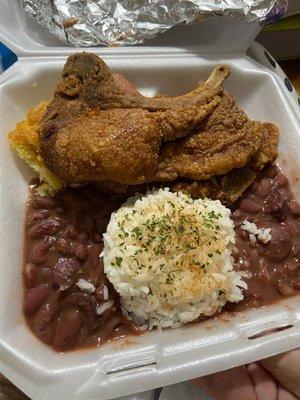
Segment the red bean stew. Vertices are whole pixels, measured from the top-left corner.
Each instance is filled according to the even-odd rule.
[[[52,198],[40,197],[37,193],[35,183],[30,188],[30,193],[26,211],[24,280],[25,286],[24,312],[31,330],[43,341],[59,351],[91,345],[97,346],[107,341],[130,334],[138,334],[139,330],[122,315],[117,294],[106,278],[103,269],[103,265],[99,256],[102,249],[102,236],[111,214],[125,200],[122,196],[101,194],[91,184],[80,188],[70,188]],[[236,269],[250,271],[252,275],[247,279],[248,288],[245,292],[245,298],[241,303],[228,305],[227,309],[236,311],[268,304],[285,296],[296,294],[300,289],[300,205],[294,199],[289,187],[288,180],[275,164],[264,171],[232,209],[237,236]],[[256,224],[260,228],[271,228],[272,239],[265,245],[258,240],[250,244],[249,233],[240,227],[245,219]],[[76,284],[80,278],[92,283],[95,289],[92,293],[83,292]]]
[[[232,217],[234,221],[238,253],[236,259],[238,269],[251,271],[252,278],[247,280],[248,288],[245,293],[244,301],[233,306],[234,310],[241,310],[248,306],[260,306],[268,304],[285,296],[293,295],[300,291],[300,204],[296,202],[290,189],[288,179],[274,163],[265,170],[252,186],[247,190],[234,206]],[[240,227],[245,219],[256,224],[258,228],[271,228],[271,239],[266,245],[257,240],[254,244],[250,244],[249,234]]]
[[[27,208],[25,230],[25,264],[24,269],[25,293],[24,312],[31,329],[41,340],[49,344],[55,349],[61,351],[83,345],[99,345],[108,340],[130,334],[139,333],[132,323],[122,316],[117,295],[106,278],[103,269],[103,264],[99,256],[102,250],[102,237],[112,212],[125,200],[116,196],[106,196],[98,193],[91,185],[78,189],[70,189],[51,198],[41,197],[37,194],[36,185],[31,185]],[[78,288],[76,283],[80,277],[92,283],[96,289],[92,294],[85,293]],[[100,305],[112,305],[100,315],[96,315]]]

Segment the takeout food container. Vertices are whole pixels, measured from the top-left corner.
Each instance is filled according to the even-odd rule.
[[[0,194],[1,198],[0,219],[0,279],[2,284],[0,298],[0,370],[31,398],[40,400],[63,399],[104,400],[178,382],[264,358],[300,346],[300,296],[289,298],[267,307],[229,315],[176,329],[149,332],[139,337],[129,337],[115,341],[98,348],[92,348],[59,354],[40,342],[26,326],[22,311],[22,250],[24,214],[29,180],[33,177],[29,168],[9,151],[6,135],[26,113],[27,109],[44,100],[50,98],[67,55],[77,50],[49,43],[49,37],[43,42],[41,33],[38,44],[37,36],[26,31],[26,24],[19,13],[15,14],[14,29],[18,30],[14,41],[10,26],[17,2],[6,1],[5,5],[7,14],[0,12],[0,39],[18,53],[19,59],[10,69],[0,76],[0,128],[1,132],[0,163]],[[160,93],[175,95],[193,88],[198,81],[206,77],[211,69],[218,63],[230,64],[232,72],[225,86],[252,119],[272,122],[278,125],[281,131],[278,161],[288,176],[296,197],[300,200],[300,118],[296,103],[274,69],[270,70],[246,55],[246,49],[259,29],[255,24],[250,26],[237,25],[238,34],[225,18],[223,27],[218,27],[219,36],[214,43],[203,40],[203,36],[209,38],[208,30],[217,29],[216,21],[207,21],[194,30],[200,39],[198,46],[188,46],[187,38],[181,37],[180,47],[140,47],[116,49],[96,48],[91,50],[104,58],[112,70],[124,74],[146,95]],[[259,45],[253,45],[252,54],[262,55],[264,51]],[[279,329],[268,334],[269,329]],[[222,37],[221,32],[226,28],[226,32]],[[232,48],[235,39],[236,46]]]

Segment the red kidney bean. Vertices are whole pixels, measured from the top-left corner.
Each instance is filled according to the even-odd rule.
[[[73,239],[77,239],[78,235],[78,233],[74,226],[72,225],[68,225],[65,230],[64,230],[62,234],[62,238],[68,239],[69,238]]]
[[[42,264],[45,262],[48,255],[48,252],[51,247],[55,241],[56,240],[52,237],[46,236],[39,242],[35,245],[33,247],[30,254],[29,258],[33,263],[38,264]]]
[[[280,293],[285,296],[293,295],[295,293],[295,289],[293,289],[293,288],[289,283],[285,281],[279,280],[277,283],[277,289],[279,292]]]
[[[281,221],[285,221],[287,219],[288,213],[288,204],[287,200],[284,199],[280,207],[276,213],[275,215],[278,220]]]
[[[97,333],[97,335],[96,335],[100,340],[104,340],[108,338],[117,327],[118,326],[122,324],[122,319],[121,315],[117,314],[116,314],[107,319],[106,321],[101,327]]]
[[[44,267],[46,268],[42,268],[41,274],[42,273],[43,280],[47,280],[48,281],[52,279],[52,268],[48,267]]]
[[[69,246],[69,242],[68,244],[67,240],[63,239],[59,239],[56,244],[56,250],[62,253],[63,254],[67,254],[67,247]]]
[[[102,263],[102,262],[99,257],[100,254],[103,248],[104,247],[99,244],[94,244],[90,246],[88,250],[89,250],[89,262],[92,268],[98,268]]]
[[[271,189],[271,183],[269,179],[265,178],[264,178],[257,182],[257,186],[255,191],[257,195],[258,196],[262,199],[266,198]]]
[[[31,288],[35,286],[37,282],[37,271],[35,266],[31,263],[27,263],[25,266],[24,271],[24,277],[25,283],[28,288]]]
[[[300,219],[299,221],[296,219],[289,219],[289,220],[282,223],[281,225],[290,232],[293,236],[296,235],[296,236],[300,234]]]
[[[34,212],[28,215],[27,221],[27,225],[30,226],[34,223],[39,220],[44,219],[50,216],[50,211],[48,210],[41,210]]]
[[[299,235],[293,240],[293,244],[292,251],[293,255],[297,257],[300,256],[300,237]]]
[[[237,255],[237,259],[235,260],[236,262],[236,269],[245,270],[249,270],[250,263],[249,262],[247,258],[239,257],[241,256]]]
[[[47,209],[52,209],[56,207],[57,206],[57,202],[54,198],[48,197],[41,197],[35,196],[33,199],[32,204],[34,208],[38,209],[42,208]]]
[[[253,201],[246,198],[244,199],[242,199],[239,204],[239,208],[245,212],[251,214],[255,214],[259,212],[261,208],[261,206]]]
[[[80,332],[83,325],[83,320],[79,310],[75,308],[72,308],[65,313],[62,318],[53,339],[53,345],[56,349],[61,351],[66,350],[73,346]]]
[[[24,313],[28,316],[32,316],[42,304],[50,294],[50,289],[49,285],[45,283],[41,283],[41,284],[29,290],[25,298],[24,309]]]
[[[282,275],[286,276],[292,272],[296,271],[299,269],[300,271],[300,263],[299,259],[294,259],[290,260],[282,266],[281,266],[280,270],[285,273]]]
[[[241,214],[240,210],[236,209],[238,210],[234,210],[232,213],[232,218],[235,219],[240,217],[241,215]]]
[[[54,327],[55,329],[54,323],[57,316],[57,305],[47,303],[40,308],[36,315],[34,323],[34,329],[38,337],[44,341],[48,343],[52,341],[54,333]]]
[[[300,203],[299,203],[294,200],[290,200],[288,204],[289,211],[294,215],[296,216],[300,216]]]
[[[291,281],[291,284],[295,289],[300,290],[300,276],[299,276],[295,278],[294,277]]]
[[[66,290],[72,286],[76,280],[77,276],[76,277],[76,272],[80,269],[80,265],[76,259],[70,258],[59,258],[55,265],[53,267],[53,284],[59,287],[60,291]]]
[[[238,231],[238,233],[241,239],[246,240],[247,240],[249,235],[248,232],[241,228],[239,228]]]
[[[275,177],[275,183],[278,188],[283,188],[287,186],[288,184],[288,179],[284,174],[280,173]]]
[[[88,239],[88,235],[87,232],[81,232],[77,239],[79,243],[84,244],[86,244]]]
[[[87,294],[83,293],[73,293],[66,297],[65,301],[69,303],[70,304],[77,306],[84,314],[88,319],[90,327],[93,329],[99,324],[99,319],[96,314],[97,303],[93,297]]]
[[[277,189],[273,189],[265,201],[264,210],[267,213],[271,213],[269,214],[276,213],[282,205],[283,199],[280,193]]]
[[[85,278],[88,280],[96,287],[98,286],[98,282],[99,270],[98,268],[94,269],[89,269],[86,274]]]
[[[76,247],[75,254],[77,258],[81,261],[86,261],[88,257],[88,251],[86,246],[82,244],[78,244]]]
[[[58,249],[56,250],[60,252],[63,254],[68,256],[72,256],[75,255],[76,248],[75,245],[74,245],[65,239],[62,239],[58,240],[56,248]]]
[[[275,165],[270,165],[266,170],[266,175],[271,178],[275,178],[278,173],[278,167]]]
[[[98,233],[94,233],[93,238],[93,240],[97,243],[101,243],[102,239],[102,235],[101,235]]]
[[[271,240],[268,244],[264,246],[264,251],[267,258],[273,261],[280,261],[286,258],[290,254],[292,247],[291,239],[288,233],[283,229],[279,227],[273,227],[271,231],[271,236],[272,236]]]
[[[241,249],[239,253],[239,256],[244,258],[247,259],[249,258],[249,250],[251,253],[252,255],[253,253],[252,254],[252,249],[250,250],[248,249],[244,247],[242,248]],[[237,244],[241,241],[240,240],[238,237]],[[248,242],[248,237],[246,239]]]
[[[245,197],[250,191],[252,192],[256,192],[257,189],[259,185],[259,181],[254,181],[254,182],[251,186],[248,192],[245,193]]]
[[[272,191],[265,201],[264,210],[267,214],[274,214],[276,218],[280,221],[286,220],[288,213],[289,209],[288,205],[288,201],[282,197],[281,193],[278,190],[274,189]]]
[[[32,239],[37,239],[42,237],[48,235],[50,236],[55,234],[57,232],[61,225],[61,221],[56,218],[49,218],[45,220],[38,223],[32,227],[29,231],[29,237]]]

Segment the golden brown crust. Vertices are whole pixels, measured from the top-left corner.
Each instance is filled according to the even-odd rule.
[[[229,74],[230,70],[228,66],[218,66],[214,68],[211,75],[206,83],[200,82],[196,89],[186,94],[177,97],[149,98],[136,93],[133,89],[131,84],[124,86],[124,79],[120,88],[118,85],[118,76],[115,82],[113,75],[103,60],[95,54],[84,52],[71,55],[65,64],[62,73],[62,79],[58,84],[54,93],[54,97],[47,110],[44,116],[40,130],[41,138],[47,137],[58,132],[62,127],[66,126],[78,115],[84,112],[95,109],[135,108],[153,111],[159,111],[175,108],[186,108],[189,104],[200,107],[212,101],[222,90],[222,84]],[[132,87],[128,91],[128,85]]]
[[[172,140],[187,134],[195,124],[207,116],[217,103],[214,101],[200,108],[195,107],[158,112],[151,112],[140,109],[126,109],[94,110],[78,116],[68,125],[49,137],[44,137],[41,144],[41,150],[46,166],[67,182],[76,183],[91,181],[108,181],[130,185],[153,181],[153,176],[157,167],[160,146],[163,140]]]
[[[189,135],[196,126],[210,113],[220,100],[219,95],[222,91],[222,84],[230,72],[227,66],[216,66],[207,81],[199,84],[195,90],[177,97],[147,98],[138,93],[131,84],[118,76],[114,79],[112,73],[102,59],[92,53],[76,53],[69,57],[63,69],[62,78],[55,90],[54,97],[45,114],[40,128],[41,152],[47,167],[69,183],[74,183],[92,180],[131,184],[139,184],[146,181],[152,181],[156,170],[161,142],[177,139]],[[122,148],[126,151],[126,155],[121,155]],[[150,142],[152,137],[153,149]]]
[[[233,170],[226,174],[205,181],[189,182],[177,182],[171,186],[171,190],[187,193],[196,198],[202,198],[207,197],[220,200],[224,204],[229,205],[233,204],[254,181],[263,167],[275,160],[277,156],[277,149],[279,134],[279,130],[274,124],[268,123],[263,123],[264,134],[261,148],[244,167]]]
[[[258,150],[261,146],[263,134],[262,124],[258,122],[250,121],[233,99],[228,93],[224,93],[221,101],[211,114],[200,125],[196,133],[188,137],[175,142],[163,145],[160,156],[157,174],[155,178],[158,181],[172,181],[178,178],[185,178],[193,180],[207,180],[214,176],[225,174],[235,168],[243,167]]]

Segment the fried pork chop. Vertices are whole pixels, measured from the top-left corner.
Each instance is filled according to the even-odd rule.
[[[181,191],[190,195],[195,198],[202,198],[207,197],[212,199],[219,200],[226,205],[232,205],[254,181],[265,166],[271,163],[276,159],[279,134],[279,130],[274,124],[268,123],[262,124],[263,132],[263,138],[261,147],[246,165],[241,168],[234,169],[224,175],[216,176],[208,180],[198,181],[177,181],[171,184],[171,191]]]
[[[224,93],[221,101],[211,114],[199,126],[196,133],[180,140],[170,143],[166,143],[162,147],[155,179],[158,181],[172,181],[178,178],[186,178],[194,180],[207,180],[214,176],[225,174],[233,169],[243,167],[249,160],[261,147],[264,130],[261,123],[249,120],[246,115],[238,106],[234,100],[228,93]]]
[[[215,68],[209,78],[206,82],[200,82],[196,89],[186,94],[175,97],[159,97],[149,98],[141,95],[133,90],[133,85],[127,81],[127,84],[119,75],[116,79],[108,67],[102,59],[96,55],[91,53],[83,52],[73,54],[67,59],[62,72],[62,79],[58,84],[55,90],[53,99],[46,111],[44,115],[40,131],[42,139],[56,133],[63,127],[69,124],[74,118],[74,117],[87,111],[98,109],[104,110],[109,109],[143,109],[151,111],[161,111],[180,108],[186,108],[192,106],[200,107],[209,103],[222,91],[222,84],[229,74],[230,70],[228,66],[219,66]],[[122,81],[121,86],[118,84]]]
[[[159,153],[162,142],[179,138],[185,135],[216,106],[216,101],[212,101],[207,106],[155,112],[151,112],[141,109],[124,109],[96,110],[78,116],[68,125],[42,142],[42,153],[47,166],[65,181],[71,183],[79,183],[89,181],[109,181],[123,184],[134,185],[152,181],[157,167]]]
[[[222,83],[229,73],[229,68],[225,66],[216,67],[207,81],[201,84],[192,92],[176,97],[148,98],[137,94],[132,90],[122,91],[116,83],[106,64],[97,56],[87,53],[70,56],[63,70],[63,79],[57,86],[53,100],[47,109],[40,129],[41,143],[41,153],[47,167],[68,183],[77,183],[89,181],[108,181],[121,184],[134,185],[153,181],[157,168],[160,149],[163,142],[170,141],[189,135],[198,124],[213,111],[221,99]]]

